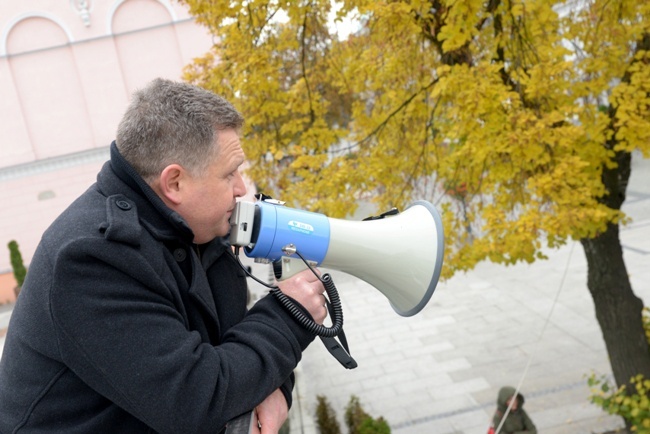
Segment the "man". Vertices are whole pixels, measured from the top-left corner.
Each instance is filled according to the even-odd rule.
[[[245,159],[237,134],[244,120],[229,102],[211,93],[190,85],[158,79],[135,95],[119,126],[116,141],[111,145],[110,158],[98,175],[97,181],[47,229],[36,251],[9,326],[0,367],[0,433],[37,432],[84,433],[219,433],[230,419],[256,408],[263,434],[276,433],[287,416],[293,384],[292,372],[312,338],[271,296],[262,299],[246,312],[246,279],[225,240],[236,199],[247,192],[239,170]],[[319,324],[326,318],[322,283],[308,270],[279,284],[282,291],[300,303]]]

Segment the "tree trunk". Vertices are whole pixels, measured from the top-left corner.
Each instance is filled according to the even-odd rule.
[[[595,237],[581,240],[587,260],[588,270],[588,279],[587,284],[595,305],[596,316],[601,329],[609,357],[612,370],[617,386],[626,385],[628,391],[634,393],[635,389],[629,380],[640,373],[646,378],[650,379],[650,350],[643,326],[642,317],[643,301],[634,294],[625,265],[622,248],[619,237],[619,224],[609,224],[605,232]],[[602,181],[609,193],[600,200],[610,208],[620,210],[625,198],[631,167],[631,154],[627,152],[616,152],[616,168],[603,168]],[[630,432],[631,425],[626,421],[626,428]]]
[[[634,294],[627,274],[620,242],[618,225],[610,224],[607,231],[595,238],[581,240],[586,255],[588,267],[588,287],[593,299],[597,318],[603,335],[612,370],[617,386],[626,385],[628,391],[634,393],[634,387],[630,382],[632,377],[641,374],[650,379],[650,353],[642,322],[643,301]],[[624,419],[628,434],[632,432],[630,423]]]
[[[638,374],[643,374],[646,378],[650,378],[650,353],[642,322],[643,301],[635,295],[632,289],[623,258],[623,253],[619,238],[619,225],[609,224],[607,231],[595,238],[581,240],[586,255],[588,266],[588,287],[594,301],[596,314],[606,346],[615,380],[618,386],[626,384],[630,387],[630,379]]]

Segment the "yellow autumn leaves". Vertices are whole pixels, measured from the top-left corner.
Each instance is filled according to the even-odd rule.
[[[544,244],[554,246],[568,238],[578,239],[600,233],[608,222],[618,222],[622,215],[598,202],[606,194],[600,179],[603,167],[615,167],[614,152],[640,149],[650,156],[650,55],[638,45],[649,35],[650,9],[643,0],[574,2],[570,4],[542,0],[488,1],[479,0],[413,1],[345,0],[337,3],[339,17],[352,18],[358,28],[348,39],[338,40],[332,27],[333,3],[329,0],[304,2],[260,0],[183,0],[200,22],[215,35],[215,49],[186,68],[186,79],[228,97],[247,117],[243,143],[252,165],[249,174],[261,190],[294,205],[340,218],[353,213],[359,200],[373,199],[380,211],[395,206],[402,209],[415,199],[427,199],[443,210],[447,242],[446,273],[469,268],[484,258],[506,263],[535,260]]]

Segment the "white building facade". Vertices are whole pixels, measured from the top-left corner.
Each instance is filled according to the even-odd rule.
[[[169,0],[3,0],[0,4],[0,193],[4,203],[0,216],[0,274],[11,271],[7,244],[11,239],[18,242],[24,261],[28,265],[44,230],[73,200],[93,183],[97,173],[108,157],[108,147],[114,138],[118,122],[127,106],[132,92],[157,77],[180,80],[184,66],[210,49],[212,40],[206,29],[195,23],[184,6]]]

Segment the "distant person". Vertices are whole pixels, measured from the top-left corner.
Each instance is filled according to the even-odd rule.
[[[537,434],[537,429],[523,408],[524,398],[522,394],[517,394],[515,399],[515,388],[509,386],[505,386],[500,389],[497,400],[497,407],[488,434]],[[502,421],[506,412],[508,413],[503,422]],[[506,411],[511,404],[510,412]]]
[[[239,139],[244,119],[229,102],[215,94],[188,84],[157,79],[135,94],[117,130],[116,141],[110,145],[110,156],[93,184],[53,222],[40,241],[12,315],[0,364],[0,433],[220,433],[231,419],[256,409],[263,434],[276,434],[288,415],[294,381],[293,371],[314,336],[298,323],[274,297],[265,296],[247,311],[247,281],[228,244],[229,220],[237,200],[247,192],[240,170],[246,159]],[[308,269],[278,284],[283,293],[297,301],[316,322],[322,324],[327,315],[323,283]]]

